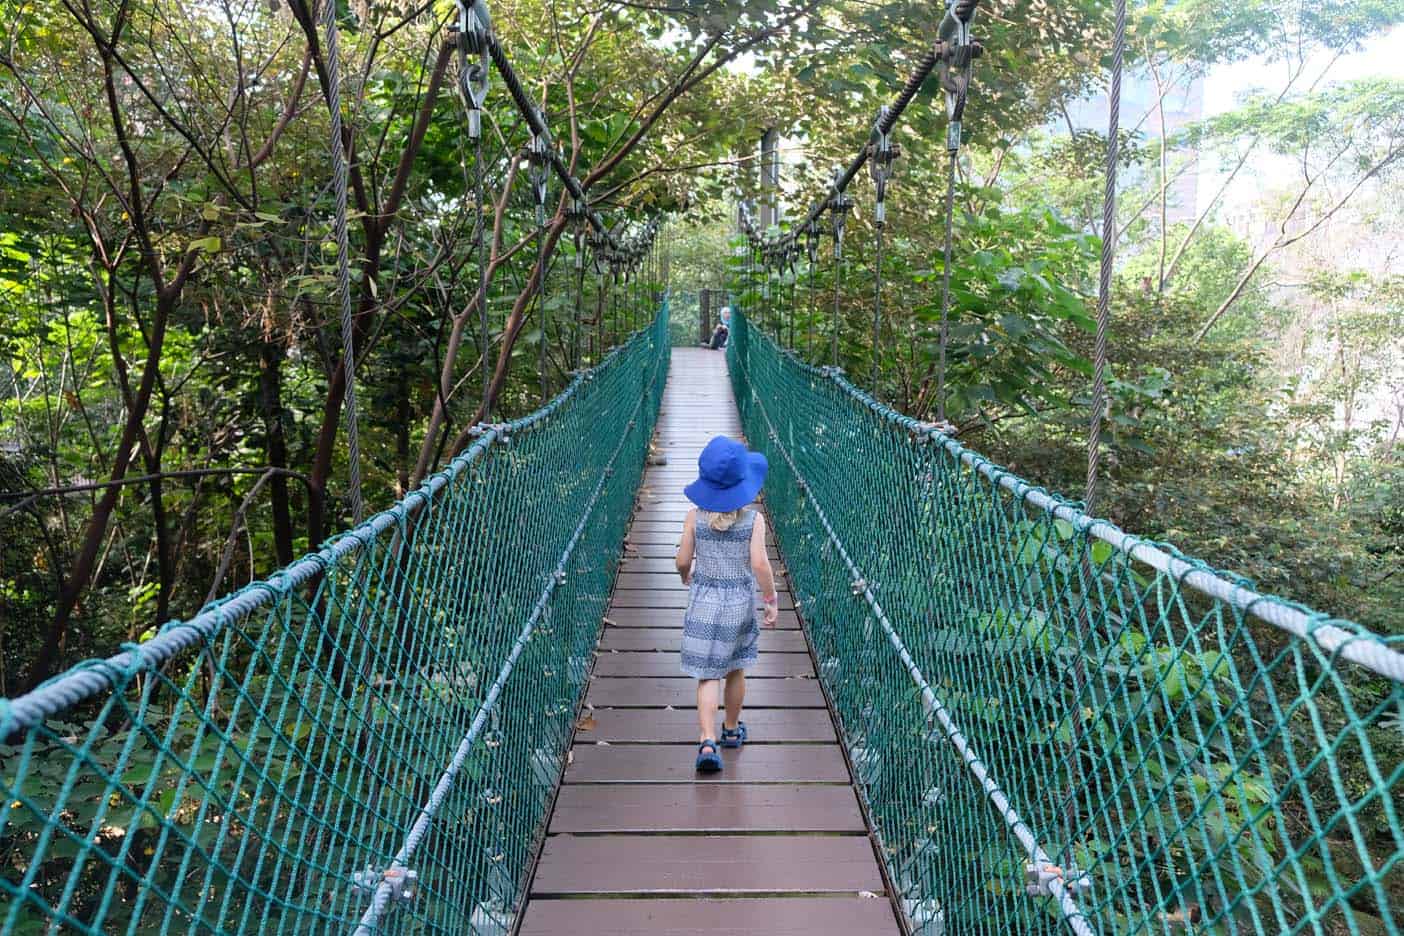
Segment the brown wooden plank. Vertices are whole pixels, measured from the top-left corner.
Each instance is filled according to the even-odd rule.
[[[786,585],[780,629],[762,631],[762,661],[751,674],[805,672],[809,677],[765,676],[749,681],[745,716],[752,740],[744,749],[722,751],[727,770],[701,783],[695,775],[696,682],[679,674],[676,651],[687,592],[671,563],[689,504],[682,490],[695,479],[698,453],[714,435],[743,436],[725,373],[725,357],[708,350],[677,348],[653,448],[667,463],[647,466],[638,496],[595,670],[587,690],[588,722],[580,726],[520,932],[533,936],[566,934],[626,936],[748,934],[826,936],[898,932],[890,901],[856,895],[882,892],[882,882],[830,716],[824,705]],[[783,576],[772,535],[766,548]]]
[[[534,895],[601,894],[705,894],[863,892],[883,893],[883,884],[868,840],[861,836],[722,836],[692,837],[654,836],[585,836],[563,835],[548,837],[532,888]]]
[[[712,832],[865,832],[865,825],[852,787],[811,784],[688,784],[566,785],[558,795],[549,833]]]
[[[682,628],[683,609],[679,608],[668,609],[621,607],[612,607],[605,616],[612,625],[622,627]],[[799,627],[797,615],[793,610],[779,610],[776,627],[777,630],[793,630]]]
[[[689,587],[683,584],[675,568],[670,571],[642,573],[621,571],[615,582],[615,589],[674,590],[686,591]],[[777,593],[784,593],[789,591],[787,584],[777,579],[776,584]]]
[[[643,504],[636,507],[633,519],[633,523],[646,522],[651,529],[639,532],[667,532],[667,529],[659,530],[660,525],[665,527],[670,523],[673,527],[679,536],[682,530],[682,525],[690,505],[663,505]],[[773,531],[767,530],[766,541],[768,545],[775,545]]]
[[[876,936],[900,933],[889,900],[847,896],[822,897],[729,898],[587,899],[533,899],[529,904],[518,936],[723,936]]]
[[[633,677],[667,677],[681,674],[680,659],[677,652],[648,651],[644,652],[621,651],[600,653],[592,673],[598,677],[622,678]],[[748,677],[768,678],[815,675],[808,653],[782,652],[768,652],[759,654],[756,664],[746,670]]]
[[[666,557],[627,556],[620,565],[620,572],[659,573],[669,574],[676,577],[676,570],[672,554]]]
[[[676,541],[667,543],[634,543],[625,553],[626,558],[633,556],[652,558],[671,558],[675,556],[676,550]],[[778,550],[773,546],[769,546],[767,550],[768,556],[774,561],[779,559]]]
[[[626,536],[626,542],[638,544],[667,544],[676,548],[682,534],[680,529],[675,532],[664,530],[636,528],[631,528]]]
[[[677,651],[681,638],[679,630],[674,628],[644,628],[606,627],[599,648],[606,650],[652,650]],[[762,653],[782,651],[787,652],[807,652],[807,645],[802,634],[795,630],[781,630],[777,628],[762,628],[760,635],[760,649]]]
[[[684,677],[666,678],[640,678],[631,679],[593,678],[586,694],[586,703],[595,706],[662,708],[666,706],[677,708],[694,708],[696,699],[696,680]],[[748,707],[793,708],[822,708],[826,705],[816,679],[793,678],[756,680],[747,687],[746,703]]]
[[[671,551],[668,556],[658,556],[650,557],[631,555],[625,557],[618,568],[621,573],[652,574],[662,574],[668,576],[679,582]],[[772,566],[777,577],[776,584],[779,590],[789,591],[790,588],[784,565],[772,560]]]
[[[611,598],[611,608],[632,608],[679,609],[687,608],[689,594],[685,591],[654,591],[630,589],[616,591]],[[782,610],[792,610],[794,606],[792,598],[789,593],[778,593],[778,607]]]
[[[577,740],[583,743],[607,742],[668,743],[689,743],[698,733],[696,709],[594,708],[581,723],[590,727],[577,730]],[[751,740],[748,745],[801,742],[835,742],[836,735],[829,713],[822,709],[747,708],[743,715]],[[717,723],[719,732],[721,717],[719,713]]]
[[[668,562],[668,568],[661,568],[650,573],[629,573],[626,579],[622,565],[619,569],[619,575],[615,579],[615,588],[642,588],[651,591],[687,591],[688,587],[683,584],[676,566],[669,560],[663,560]]]
[[[695,769],[696,744],[616,744],[578,743],[574,746],[573,762],[566,768],[564,783],[646,783],[669,782],[734,783],[848,783],[850,779],[843,757],[836,744],[774,744],[722,750],[725,770],[714,774],[698,774]]]

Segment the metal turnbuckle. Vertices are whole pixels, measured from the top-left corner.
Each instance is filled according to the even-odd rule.
[[[470,140],[481,137],[481,114],[489,89],[489,46],[491,30],[490,19],[485,0],[459,0],[456,43],[459,63],[458,87],[468,113],[468,132]],[[476,59],[470,63],[469,55]]]
[[[1025,865],[1026,891],[1029,896],[1053,896],[1053,882],[1061,883],[1063,889],[1073,896],[1083,893],[1091,888],[1091,881],[1087,873],[1070,866],[1066,868],[1046,863],[1030,863]]]
[[[397,902],[409,902],[417,895],[418,883],[417,872],[411,869],[392,867],[382,872],[369,867],[361,871],[354,872],[351,879],[353,890],[360,894],[373,895],[378,891],[382,883],[389,884],[391,899]]]

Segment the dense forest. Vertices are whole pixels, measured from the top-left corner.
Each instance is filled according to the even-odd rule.
[[[0,282],[5,298],[0,400],[2,692],[12,695],[77,659],[103,654],[314,547],[350,521],[336,306],[326,64],[313,9],[301,3],[187,5],[147,1],[4,7],[0,65]],[[1113,433],[1103,512],[1130,530],[1172,542],[1282,594],[1380,629],[1399,630],[1404,513],[1400,460],[1401,284],[1397,271],[1404,88],[1396,78],[1334,79],[1332,68],[1396,28],[1402,8],[1390,0],[1353,0],[1322,12],[1285,3],[1140,5],[1133,11],[1128,70],[1153,91],[1125,114],[1111,380]],[[482,147],[472,146],[443,9],[353,2],[342,14],[355,312],[367,501],[383,506],[444,464],[487,410],[520,415],[539,401],[537,362],[544,342],[550,388],[628,329],[612,318],[616,277],[576,271],[572,258],[589,247],[557,185],[539,241],[527,171],[528,130],[502,92],[488,95]],[[593,202],[620,228],[668,211],[671,285],[683,297],[719,283],[738,194],[755,196],[759,133],[781,132],[784,201],[804,207],[868,134],[871,115],[906,75],[936,25],[923,4],[729,4],[564,6],[530,3],[495,4],[492,14]],[[1098,3],[998,5],[983,25],[958,174],[948,412],[962,439],[1051,490],[1079,489],[1104,134],[1071,116],[1102,85],[1109,12]],[[922,418],[931,415],[944,188],[943,101],[931,92],[919,96],[895,134],[902,151],[888,197],[879,395]],[[859,184],[840,284],[842,364],[858,375],[871,369],[872,193]],[[1261,86],[1225,112],[1167,127],[1168,105],[1220,65],[1258,53],[1270,63]],[[808,348],[827,348],[834,272],[823,241],[812,277],[802,264],[789,283]],[[475,221],[486,225],[488,348],[477,329]],[[1177,204],[1178,182],[1214,165],[1198,204]],[[536,264],[546,258],[544,301],[537,293]],[[1252,222],[1232,224],[1231,198]]]
[[[4,180],[3,469],[4,691],[9,695],[74,660],[104,652],[305,551],[348,522],[344,441],[338,430],[344,386],[334,310],[325,67],[311,10],[301,5],[194,7],[156,2],[6,8],[0,127]],[[1331,65],[1396,24],[1399,4],[1361,1],[1332,11],[1333,27],[1289,3],[1137,10],[1130,67],[1155,82],[1150,111],[1128,114],[1113,348],[1113,462],[1104,512],[1131,530],[1172,541],[1279,592],[1379,628],[1397,629],[1404,511],[1399,477],[1401,284],[1389,261],[1352,267],[1365,245],[1397,243],[1404,90],[1396,79],[1331,80]],[[459,450],[486,401],[515,414],[534,405],[537,349],[544,340],[556,387],[583,339],[569,320],[594,316],[605,277],[575,275],[568,199],[555,192],[541,253],[522,165],[528,133],[505,102],[491,98],[481,153],[468,143],[443,20],[418,7],[353,6],[346,10],[354,263],[369,500],[387,504]],[[736,188],[755,185],[755,141],[765,127],[802,141],[781,171],[799,205],[867,133],[866,118],[900,78],[934,24],[920,5],[700,5],[698,10],[496,6],[495,27],[512,41],[593,200],[624,218],[672,209],[678,291],[708,284],[725,246]],[[963,438],[1050,489],[1076,489],[1085,403],[1101,135],[1073,124],[1068,108],[1097,87],[1108,22],[1099,5],[1016,4],[991,16],[969,101],[959,178],[949,412]],[[885,260],[881,395],[920,416],[930,414],[942,200],[941,99],[923,95],[902,125]],[[1255,184],[1254,165],[1283,158],[1299,168],[1252,203],[1276,236],[1248,237],[1225,224],[1220,196],[1187,221],[1169,222],[1176,180],[1212,155],[1222,168],[1219,193]],[[1169,131],[1162,105],[1224,60],[1266,51],[1274,79],[1232,111]],[[848,271],[841,284],[843,362],[864,373],[871,353],[872,214],[860,195],[850,226]],[[481,380],[473,232],[478,168],[487,180],[490,380]],[[797,274],[796,299],[833,289],[831,266],[820,263],[814,281]],[[546,256],[545,333],[535,287],[537,254]],[[220,562],[232,526],[242,546]]]
[[[946,102],[933,75],[902,116],[881,226],[868,171],[854,181],[840,262],[827,219],[794,258],[759,276],[737,207],[778,206],[780,236],[828,189],[937,36],[942,7],[900,0],[648,0],[596,3],[493,1],[490,24],[553,138],[544,144],[493,69],[459,41],[454,3],[290,0],[0,0],[0,697],[5,705],[64,670],[134,645],[318,548],[362,519],[353,477],[373,513],[420,489],[495,425],[595,379],[553,431],[580,441],[536,461],[504,449],[461,485],[480,485],[456,551],[407,524],[389,536],[385,573],[340,567],[303,596],[282,592],[278,641],[344,611],[345,594],[410,591],[412,551],[484,580],[461,610],[472,667],[402,675],[407,706],[453,748],[511,645],[551,674],[509,688],[547,714],[487,735],[539,797],[555,782],[591,649],[515,639],[520,617],[541,615],[556,586],[580,589],[574,613],[596,628],[614,568],[600,563],[565,585],[579,530],[552,511],[561,499],[601,495],[624,446],[641,465],[651,428],[619,411],[660,393],[663,355],[647,323],[668,295],[674,344],[698,342],[722,300],[801,360],[839,367],[856,386],[923,423],[945,418],[955,439],[1039,487],[1075,498],[1083,489],[1092,380],[1114,14],[1103,0],[1005,0],[981,5],[959,156],[948,179]],[[1342,0],[1322,7],[1269,0],[1130,4],[1121,113],[1102,477],[1095,513],[1270,593],[1401,641],[1404,633],[1404,78],[1381,51],[1404,35],[1404,0]],[[1168,754],[1187,774],[1138,780],[1194,802],[1237,795],[1221,824],[1185,821],[1251,868],[1249,911],[1278,859],[1243,843],[1308,830],[1321,847],[1298,863],[1296,907],[1350,900],[1320,931],[1391,932],[1401,891],[1399,825],[1388,799],[1404,768],[1404,712],[1384,671],[1339,674],[1272,631],[1242,682],[1268,694],[1287,741],[1253,746],[1258,766],[1205,746]],[[40,890],[91,912],[112,893],[97,862],[65,879],[89,824],[131,865],[136,847],[181,826],[219,824],[183,787],[222,762],[161,763],[226,716],[268,804],[274,769],[303,782],[299,745],[313,724],[240,724],[242,699],[221,713],[213,653],[132,684],[3,750],[25,783],[0,846],[17,881],[32,843],[60,826]],[[1203,635],[1155,634],[1122,651],[1155,676],[1167,727],[1216,705],[1236,639],[1205,625]],[[354,712],[329,745],[349,777],[379,730],[408,721],[367,683],[354,692],[339,658],[318,691]],[[374,638],[393,658],[437,637],[400,607]],[[525,869],[539,814],[519,809],[493,860]],[[368,823],[396,842],[442,764],[405,779],[400,816]],[[107,778],[76,787],[68,762],[32,754],[70,748],[87,734],[80,756]],[[545,145],[580,183],[596,225],[543,164]],[[608,490],[618,527],[591,529],[593,549],[620,538],[632,491]],[[476,768],[464,827],[504,793]],[[223,652],[251,673],[266,660],[226,631]],[[110,804],[131,809],[137,833],[101,826]],[[121,911],[139,920],[146,896],[130,873]],[[156,848],[151,870],[179,883],[186,868]],[[555,519],[566,559],[532,539]],[[628,427],[617,441],[596,438],[606,415]],[[1298,769],[1291,742],[1331,761]],[[473,84],[488,75],[477,137]],[[1315,798],[1332,804],[1329,830],[1310,812]],[[279,662],[248,685],[278,684]],[[69,814],[33,805],[55,794]],[[905,681],[893,705],[919,702]]]

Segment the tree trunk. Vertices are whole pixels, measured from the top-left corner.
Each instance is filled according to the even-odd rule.
[[[26,683],[26,691],[32,690],[53,672],[64,637],[82,596],[88,587],[100,551],[122,490],[120,486],[115,485],[106,489],[97,503],[86,527],[74,564],[63,585],[54,614]],[[124,477],[142,432],[143,420],[148,410],[160,365],[162,348],[174,297],[163,296],[158,302],[141,382],[125,422],[110,474],[110,481],[121,481]]]
[[[265,333],[259,346],[259,405],[265,433],[265,447],[268,466],[285,470],[288,466],[288,455],[281,397],[282,386],[281,367],[286,355],[286,349],[281,343]],[[293,561],[294,551],[291,514],[287,478],[281,474],[275,474],[269,481],[271,506],[273,519],[275,552],[278,564],[283,567]]]

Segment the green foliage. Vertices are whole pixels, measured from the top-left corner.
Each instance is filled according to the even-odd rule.
[[[803,366],[741,319],[729,355],[744,425],[774,466],[767,499],[826,685],[905,908],[919,924],[977,930],[992,918],[1019,932],[1064,932],[1055,907],[1029,900],[1023,889],[1027,852],[1009,836],[1010,813],[990,806],[990,782],[1071,882],[1086,873],[1090,889],[1072,897],[1092,926],[1119,932],[1163,932],[1171,919],[1192,919],[1209,931],[1276,933],[1308,920],[1326,931],[1387,932],[1404,893],[1389,869],[1404,848],[1396,811],[1404,738],[1391,725],[1404,696],[1401,685],[1269,625],[1247,609],[1215,598],[1182,575],[1135,559],[1130,550],[1082,532],[1080,512],[1035,501],[1027,484],[962,447],[915,432],[903,415],[872,403],[841,377]],[[1386,642],[1357,630],[1357,641],[1384,650]],[[1254,604],[1286,609],[1282,600],[1264,596]],[[977,783],[973,759],[989,772]]]
[[[401,851],[437,785],[451,776],[411,854],[422,888],[414,906],[393,913],[481,926],[491,919],[510,929],[541,819],[552,801],[660,404],[669,357],[667,305],[656,319],[540,411],[481,441],[449,467],[437,488],[396,504],[289,574],[265,582],[190,623],[203,632],[157,667],[107,668],[108,685],[52,699],[39,723],[17,731],[9,707],[0,712],[0,879],[6,934],[56,928],[82,933],[164,933],[196,927],[231,934],[358,925],[382,870]]]

